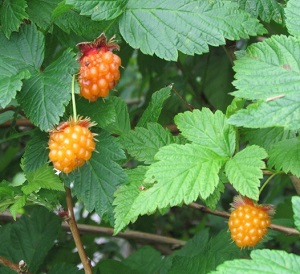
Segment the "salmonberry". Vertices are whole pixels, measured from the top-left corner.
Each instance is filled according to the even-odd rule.
[[[271,222],[270,214],[274,213],[274,208],[270,205],[259,205],[254,203],[253,201],[246,197],[236,196],[233,203],[233,209],[230,215],[228,223],[230,232],[232,240],[240,247],[252,247],[256,245],[264,236],[267,232],[268,227],[270,226]]]
[[[114,43],[113,36],[107,43],[106,37],[103,33],[92,42],[84,42],[77,45],[79,48],[82,55],[79,60],[80,65],[79,76],[78,80],[80,87],[80,95],[89,100],[90,101],[96,101],[99,96],[103,98],[108,95],[110,90],[115,87],[120,77],[119,67],[121,66],[121,60],[119,56],[115,54],[111,51],[115,49],[119,50],[119,46]]]
[[[68,173],[72,171],[76,168],[82,166],[85,162],[91,158],[92,153],[95,149],[95,143],[94,138],[95,134],[93,134],[88,128],[94,125],[87,117],[86,119],[78,118],[76,122],[72,117],[69,121],[62,123],[55,129],[50,132],[50,138],[48,143],[50,151],[49,156],[50,160],[53,164],[54,168],[63,172]]]

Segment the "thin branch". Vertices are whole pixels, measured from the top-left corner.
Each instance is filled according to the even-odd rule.
[[[230,214],[228,212],[216,210],[212,210],[208,208],[203,205],[195,203],[191,203],[191,204],[187,205],[192,208],[197,209],[203,212],[218,216],[226,218],[229,218]],[[279,231],[284,233],[288,235],[295,235],[300,236],[300,232],[296,229],[279,225],[273,224],[271,224],[269,228],[273,230]]]
[[[5,258],[1,256],[0,257],[0,265],[3,265],[18,273],[30,274],[31,273],[27,271],[27,267],[24,261],[20,261],[18,265]]]
[[[66,187],[65,186],[66,194],[66,199],[68,211],[68,216],[66,219],[73,237],[82,263],[85,271],[85,274],[92,274],[92,271],[90,261],[87,256],[81,240],[77,225],[74,214],[73,207],[71,192],[70,188]]]

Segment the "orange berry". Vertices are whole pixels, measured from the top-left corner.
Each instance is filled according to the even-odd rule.
[[[49,153],[49,158],[55,168],[65,173],[68,173],[72,171],[76,168],[82,166],[85,162],[91,158],[92,153],[95,149],[95,143],[94,138],[95,134],[91,133],[92,132],[88,128],[94,125],[88,118],[86,119],[78,118],[76,122],[71,118],[70,120],[61,124],[55,129],[50,132],[50,138],[48,143],[50,152]]]
[[[274,208],[270,205],[262,205],[254,204],[253,201],[246,197],[237,196],[234,200],[233,206],[234,208],[231,213],[229,219],[228,224],[232,239],[238,247],[252,247],[256,245],[264,236],[267,232],[267,230],[271,223],[271,219],[269,214],[271,214],[274,212]]]
[[[100,97],[104,98],[104,97],[108,96],[110,89],[114,88],[118,81],[120,77],[119,67],[121,66],[121,61],[120,57],[114,54],[111,50],[119,49],[118,45],[114,44],[113,38],[107,42],[104,34],[102,34],[92,42],[86,42],[78,44],[80,50],[82,55],[79,60],[80,64],[79,77],[78,79],[80,87],[80,95],[90,101],[96,101]]]

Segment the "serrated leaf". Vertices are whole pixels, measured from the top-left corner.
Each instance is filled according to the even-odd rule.
[[[298,15],[300,12],[300,4],[298,0],[289,0],[287,3],[286,7],[284,10],[286,18],[286,25],[288,30],[291,35],[299,37],[300,35],[300,24],[298,19]]]
[[[73,5],[74,8],[79,10],[81,15],[84,15],[91,16],[92,20],[98,21],[105,20],[110,20],[115,18],[119,16],[123,11],[128,1],[129,0],[107,0],[99,1],[101,0],[96,1],[76,0],[66,0],[67,5],[68,4]]]
[[[62,0],[29,0],[31,1],[27,1],[28,5],[28,7],[26,10],[29,15],[31,21],[33,22],[42,29],[44,30],[49,29],[52,23],[52,19],[51,15],[54,10],[56,7],[61,1]]]
[[[117,117],[116,116],[116,112],[114,102],[113,100],[101,100],[101,99],[91,103],[87,100],[81,97],[77,97],[79,98],[76,98],[77,102],[77,107],[78,113],[84,117],[90,117],[92,121],[96,122],[98,127],[103,128],[105,128],[116,121]]]
[[[142,190],[139,187],[143,185],[143,181],[145,174],[149,167],[143,166],[139,166],[134,169],[127,170],[128,180],[127,178],[128,183],[121,186],[117,189],[114,195],[115,197],[113,204],[115,206],[114,210],[115,218],[115,229],[115,233],[119,232],[123,228],[130,222],[131,218],[130,213],[132,209],[131,208],[137,198]]]
[[[225,190],[224,183],[220,180],[216,188],[212,194],[206,199],[205,200],[205,204],[211,209],[215,209],[221,197],[221,195],[224,191]]]
[[[0,107],[5,108],[11,101],[11,100],[15,98],[17,91],[20,91],[22,86],[22,80],[25,79],[29,78],[30,74],[29,71],[25,70],[18,71],[16,68],[6,63],[0,63]]]
[[[27,4],[25,0],[5,0],[2,5],[0,16],[1,24],[2,25],[2,29],[6,37],[9,38],[12,32],[17,31],[23,19],[27,19],[28,17],[27,13],[25,11]]]
[[[234,244],[230,242],[230,236],[227,231],[223,230],[213,238],[209,239],[208,234],[201,232],[195,235],[192,239],[188,241],[186,245],[189,245],[189,248],[184,247],[176,254],[174,254],[172,261],[172,266],[167,272],[171,274],[190,273],[209,273],[217,267],[221,263],[227,260],[233,259],[241,256],[241,252],[239,248]]]
[[[132,202],[131,207],[127,209],[126,217],[121,220],[116,220],[115,233],[119,232],[130,221],[134,221],[140,215],[153,213],[157,208],[162,209],[184,203],[189,203],[197,199],[200,194],[204,200],[213,193],[219,182],[218,174],[221,167],[224,163],[225,159],[221,157],[212,151],[195,144],[177,145],[179,144],[172,144],[161,148],[154,158],[158,161],[151,165],[146,174],[146,182],[155,180],[157,182],[149,189],[142,191],[136,199]]]
[[[102,131],[97,137],[99,141],[97,144],[96,149],[98,153],[94,152],[91,159],[82,167],[69,175],[66,179],[70,182],[74,182],[74,186],[73,191],[84,204],[85,208],[90,212],[94,210],[102,217],[109,221],[113,225],[114,220],[113,215],[113,208],[112,204],[113,200],[113,195],[117,188],[125,182],[126,178],[126,174],[121,167],[116,161],[120,160],[125,158],[125,154],[121,149],[115,138],[111,136],[106,132]]]
[[[267,157],[267,153],[263,148],[253,145],[254,146],[249,146],[235,154],[233,158],[228,161],[225,166],[225,172],[227,176],[229,181],[233,186],[239,193],[248,197],[255,200],[258,200],[259,194],[260,179],[264,176],[261,169],[265,168],[265,163],[264,165],[263,159]]]
[[[48,141],[49,137],[47,133],[42,132],[37,129],[35,129],[32,134],[32,136],[26,145],[24,154],[22,160],[22,167],[25,173],[29,172],[34,171],[44,165],[48,160],[48,156],[49,150],[45,149],[48,147]]]
[[[103,128],[111,133],[112,133],[121,135],[130,131],[131,127],[130,122],[128,108],[126,104],[121,98],[112,96],[109,100],[111,100],[114,107],[114,121],[107,126]]]
[[[265,249],[261,250],[252,250],[251,255],[252,260],[244,259],[235,260],[226,262],[218,266],[216,271],[209,273],[212,274],[220,274],[235,273],[240,274],[245,273],[254,274],[261,273],[284,274],[295,274],[299,272],[300,264],[300,257],[294,254],[290,254],[285,251],[281,250],[272,250]]]
[[[155,154],[158,152],[159,148],[174,142],[173,136],[169,131],[164,129],[160,124],[154,123],[148,123],[147,128],[138,127],[126,134],[122,136],[120,140],[123,148],[127,150],[129,154],[139,161],[143,161],[145,164],[149,164],[153,162]]]
[[[9,210],[11,214],[14,219],[15,221],[16,219],[16,217],[19,212],[20,214],[20,210],[24,207],[26,203],[26,198],[28,198],[24,195],[25,196],[15,197],[15,201],[14,202],[9,208]]]
[[[241,140],[244,141],[248,141],[250,145],[257,145],[261,147],[262,147],[268,151],[272,148],[274,144],[278,143],[280,141],[288,139],[295,137],[295,132],[285,130],[282,128],[271,127],[273,128],[257,129],[243,129],[243,128],[240,130],[241,134]]]
[[[1,46],[0,57],[2,66],[7,63],[8,67],[12,66],[16,68],[19,72],[25,69],[27,69],[31,72],[35,70],[39,70],[43,60],[44,56],[44,37],[42,33],[38,31],[34,24],[28,25],[23,25],[18,33],[13,33],[9,41],[1,31],[0,33],[0,42]]]
[[[179,50],[188,55],[200,54],[209,51],[209,45],[216,46],[225,44],[225,39],[233,40],[237,40],[241,38],[247,38],[251,35],[261,34],[266,31],[258,22],[247,13],[238,9],[237,5],[228,1],[193,1],[181,0],[177,1],[169,0],[164,1],[156,0],[143,0],[137,1],[133,0],[129,0],[125,11],[120,20],[120,32],[126,41],[131,47],[140,49],[143,53],[151,55],[155,54],[159,57],[168,60],[177,60]]]
[[[276,0],[233,0],[239,4],[240,8],[245,10],[251,14],[256,17],[260,17],[263,21],[268,22],[272,20],[280,24],[284,23],[283,22],[283,6],[279,4]]]
[[[281,170],[281,168],[284,172],[289,173],[290,172],[298,177],[300,177],[300,157],[299,159],[300,151],[300,142],[298,138],[292,138],[294,139],[290,139],[284,140],[279,142],[273,146],[269,153],[269,157],[268,164],[271,167],[275,166],[276,170]]]
[[[64,191],[64,188],[62,182],[59,177],[55,173],[52,167],[47,164],[42,166],[36,170],[29,172],[26,175],[27,181],[28,179],[28,184],[27,184],[22,187],[22,191],[26,194],[29,194],[38,190],[42,188],[50,189],[60,191]]]
[[[31,121],[43,131],[46,131],[52,129],[54,125],[58,124],[61,116],[65,113],[65,107],[69,102],[71,98],[71,91],[72,75],[78,70],[78,65],[75,59],[75,54],[68,49],[56,60],[51,64],[42,72],[34,72],[31,78],[25,81],[23,87],[22,92],[19,93],[18,99],[22,106],[27,117],[29,117]]]
[[[192,112],[188,111],[177,115],[174,120],[180,131],[183,136],[194,143],[209,149],[220,155],[225,157],[229,157],[233,154],[235,147],[235,128],[228,124],[225,115],[221,111],[217,111],[213,114],[208,108],[203,108],[201,111],[196,109]]]
[[[234,69],[236,72],[236,79],[233,83],[239,90],[232,93],[235,97],[240,97],[255,101],[246,109],[240,110],[229,118],[229,123],[239,126],[243,126],[251,128],[263,128],[275,126],[282,127],[293,130],[300,128],[300,110],[299,106],[300,98],[299,94],[300,80],[299,68],[300,66],[300,40],[290,36],[291,37],[273,35],[270,39],[266,39],[261,43],[251,44],[246,51],[238,55],[238,59],[235,63]]]
[[[294,216],[292,217],[294,217],[294,221],[295,225],[300,232],[300,198],[299,196],[295,196],[293,197],[292,198],[292,203]]]
[[[138,127],[146,127],[147,123],[152,122],[157,122],[159,117],[160,116],[163,105],[166,99],[168,99],[170,96],[171,87],[170,86],[161,89],[153,93],[150,102],[137,124]]]
[[[28,266],[31,273],[35,273],[43,262],[50,249],[54,244],[54,242],[58,235],[58,233],[61,228],[61,220],[55,215],[43,207],[37,207],[31,212],[30,217],[26,216],[22,216],[21,219],[9,226],[4,240],[0,241],[0,255],[2,255],[13,262],[17,263],[22,260],[24,260]],[[0,228],[1,237],[3,237],[3,228]]]

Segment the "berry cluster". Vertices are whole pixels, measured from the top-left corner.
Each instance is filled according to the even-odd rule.
[[[262,240],[263,236],[267,233],[267,230],[271,223],[271,219],[269,215],[273,213],[274,209],[271,205],[258,205],[248,198],[239,196],[234,198],[233,208],[234,208],[230,215],[228,223],[231,236],[232,240],[240,247],[251,247],[255,246],[258,242]]]
[[[85,162],[91,158],[92,153],[95,149],[94,135],[88,128],[94,124],[87,119],[83,119],[79,118],[76,122],[72,118],[68,122],[64,122],[55,129],[50,132],[50,138],[48,143],[50,151],[49,157],[53,164],[56,169],[66,173],[72,172],[75,168],[82,166]]]
[[[119,67],[121,66],[121,61],[120,57],[112,52],[113,49],[119,49],[118,45],[114,44],[113,38],[106,42],[106,38],[104,34],[101,34],[95,41],[91,42],[86,42],[78,44],[78,46],[82,55],[79,60],[80,64],[79,78],[78,79],[80,87],[80,95],[89,100],[90,101],[96,101],[100,97],[105,98],[109,93],[110,89],[114,88],[118,81],[120,77]]]

